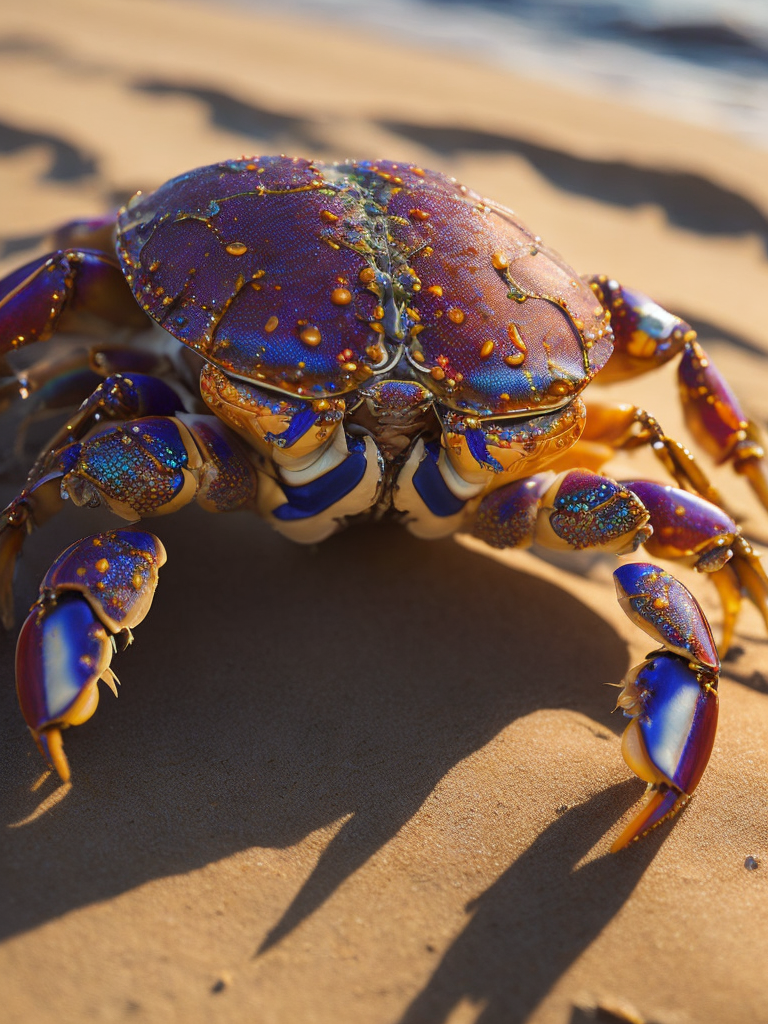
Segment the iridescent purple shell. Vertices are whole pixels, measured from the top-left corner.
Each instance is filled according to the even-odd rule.
[[[560,406],[581,390],[609,358],[613,341],[606,315],[589,287],[511,214],[441,174],[393,162],[328,164],[284,157],[261,157],[217,164],[181,175],[147,196],[138,194],[119,215],[118,252],[130,285],[142,308],[168,331],[223,371],[306,398],[327,397],[353,391],[406,356],[412,376],[452,409],[481,416],[517,414]]]

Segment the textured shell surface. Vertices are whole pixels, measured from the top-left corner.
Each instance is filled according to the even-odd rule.
[[[519,416],[558,407],[575,396],[605,363],[613,346],[607,315],[586,283],[512,214],[442,174],[406,164],[383,161],[328,164],[280,156],[233,160],[190,171],[129,202],[118,221],[118,254],[134,294],[144,310],[167,331],[227,373],[309,400],[354,392],[376,375],[407,376],[426,386],[442,405],[476,416]]]

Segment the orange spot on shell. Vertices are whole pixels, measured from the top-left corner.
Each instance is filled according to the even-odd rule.
[[[264,329],[266,333],[271,333],[277,328],[279,321],[277,316],[273,315],[266,321]]]
[[[452,307],[447,313],[448,318],[455,324],[462,324],[466,318],[465,313],[460,309],[456,307]]]
[[[423,222],[428,220],[430,216],[429,212],[418,208],[414,208],[409,211],[409,218]]]
[[[507,327],[507,331],[509,339],[518,351],[524,356],[527,352],[527,346],[521,335],[517,326],[513,323],[509,323]]]
[[[482,345],[480,349],[480,358],[485,359],[489,358],[493,352],[495,345],[492,340],[486,340]]]
[[[103,573],[107,572],[109,568],[109,561],[105,558],[101,558],[95,563],[95,567],[98,572]]]
[[[226,250],[230,255],[237,256],[242,256],[248,251],[248,247],[242,242],[236,241],[238,242],[232,242],[226,245]]]
[[[328,223],[334,223],[338,221],[339,217],[328,210],[324,210],[319,214],[322,220]]]
[[[332,303],[338,305],[348,305],[352,300],[352,293],[347,288],[339,287],[332,290],[330,297]]]
[[[492,254],[491,258],[492,264],[496,270],[501,271],[509,267],[509,260],[505,253],[497,251]]]
[[[444,370],[439,366],[435,366],[430,370],[431,375],[434,379],[439,381],[444,379],[446,375]]]
[[[300,332],[299,337],[303,343],[311,347],[315,347],[319,345],[322,339],[320,331],[315,326],[307,326]]]
[[[427,292],[436,296],[437,297],[442,297],[443,293],[443,288],[439,285],[432,285],[427,288]]]
[[[364,267],[360,272],[358,276],[361,283],[366,284],[366,285],[372,283],[376,278],[376,273],[374,269],[370,267]]]

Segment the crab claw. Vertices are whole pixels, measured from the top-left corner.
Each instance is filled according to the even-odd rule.
[[[98,680],[104,681],[117,696],[117,680],[110,667],[116,634],[123,647],[132,640],[131,629],[147,615],[156,587],[158,570],[166,558],[162,543],[151,534],[124,528],[78,541],[60,555],[44,578],[38,602],[33,606],[20,632],[16,655],[17,692],[22,713],[41,752],[66,783],[71,775],[62,744],[61,729],[87,721],[98,705]]]
[[[713,747],[718,715],[717,685],[720,663],[709,626],[697,602],[679,582],[656,566],[642,563],[625,565],[614,573],[620,604],[634,622],[662,643],[667,650],[652,656],[627,674],[617,704],[631,720],[622,739],[622,752],[627,765],[649,785],[644,805],[611,847],[614,853],[679,811],[688,802],[705,769]]]
[[[103,678],[114,687],[114,678],[109,667],[112,655],[112,646],[106,631],[87,602],[80,595],[70,594],[49,602],[43,602],[32,609],[20,632],[16,655],[17,692],[22,713],[41,752],[66,783],[70,778],[70,768],[62,746],[61,729],[84,722],[93,714],[98,703],[98,679]]]

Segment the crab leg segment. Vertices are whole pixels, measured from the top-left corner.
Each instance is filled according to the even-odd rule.
[[[178,394],[162,380],[146,374],[132,372],[128,374],[113,374],[105,378],[83,402],[78,410],[49,441],[44,454],[38,460],[30,475],[33,479],[40,470],[48,470],[58,451],[66,445],[83,438],[102,420],[131,420],[149,416],[169,416],[183,410],[183,404]]]
[[[650,536],[649,515],[642,503],[628,488],[609,478],[581,469],[561,473],[553,479],[551,474],[540,474],[502,487],[485,497],[477,510],[473,533],[495,547],[526,546],[535,541],[547,547],[560,550],[577,550],[599,547],[602,551],[622,553],[634,550]]]
[[[86,311],[109,323],[140,329],[148,325],[147,319],[136,304],[114,257],[97,250],[64,249],[37,259],[14,271],[0,283],[0,355],[33,342],[46,340],[58,329],[72,329],[81,326],[75,314]]]
[[[723,635],[720,650],[723,656],[732,642],[735,620],[744,594],[754,603],[768,628],[768,579],[758,557],[742,535],[737,525],[722,509],[687,491],[646,481],[621,481],[639,498],[650,513],[653,533],[645,542],[646,549],[652,556],[683,561],[701,572],[709,574],[717,588],[723,607]]]
[[[768,509],[768,486],[764,466],[765,453],[756,425],[746,417],[736,397],[705,351],[695,340],[686,345],[678,369],[680,393],[687,424],[696,440],[712,457],[717,463],[732,462],[735,471],[745,476],[763,505]]]
[[[626,287],[605,275],[596,275],[586,279],[600,302],[609,313],[614,336],[614,349],[599,378],[604,383],[630,378],[664,364],[678,353],[688,341],[695,339],[696,333],[687,322],[668,312],[643,293]]]
[[[79,505],[97,505],[103,502],[116,514],[131,522],[146,516],[166,514],[179,508],[196,497],[209,510],[223,511],[240,507],[255,496],[256,483],[255,471],[235,440],[214,417],[181,414],[177,417],[149,417],[110,427],[82,442],[71,445],[61,452],[62,492]]]
[[[98,680],[104,680],[117,696],[116,681],[110,667],[117,634],[123,646],[132,641],[131,629],[141,622],[149,610],[157,583],[158,571],[167,558],[161,542],[153,534],[125,529],[89,537],[74,544],[58,557],[42,582],[38,602],[33,606],[20,632],[16,656],[17,691],[22,713],[40,750],[65,783],[71,775],[61,740],[61,730],[88,720],[98,705]]]
[[[697,602],[684,586],[663,570],[646,562],[621,566],[614,574],[619,603],[633,622],[662,644],[666,650],[650,657],[627,675],[617,704],[631,720],[622,740],[622,752],[628,766],[648,784],[646,799],[639,812],[614,843],[611,851],[619,850],[685,806],[696,787],[710,758],[716,732],[718,709],[717,685],[720,663],[710,628]]]
[[[683,444],[668,436],[654,416],[642,409],[626,403],[603,403],[590,401],[587,407],[587,422],[582,437],[578,442],[573,456],[580,455],[580,449],[586,446],[594,450],[598,463],[607,461],[616,450],[630,450],[648,445],[669,474],[681,488],[700,494],[714,504],[723,505],[720,496],[690,452]]]

